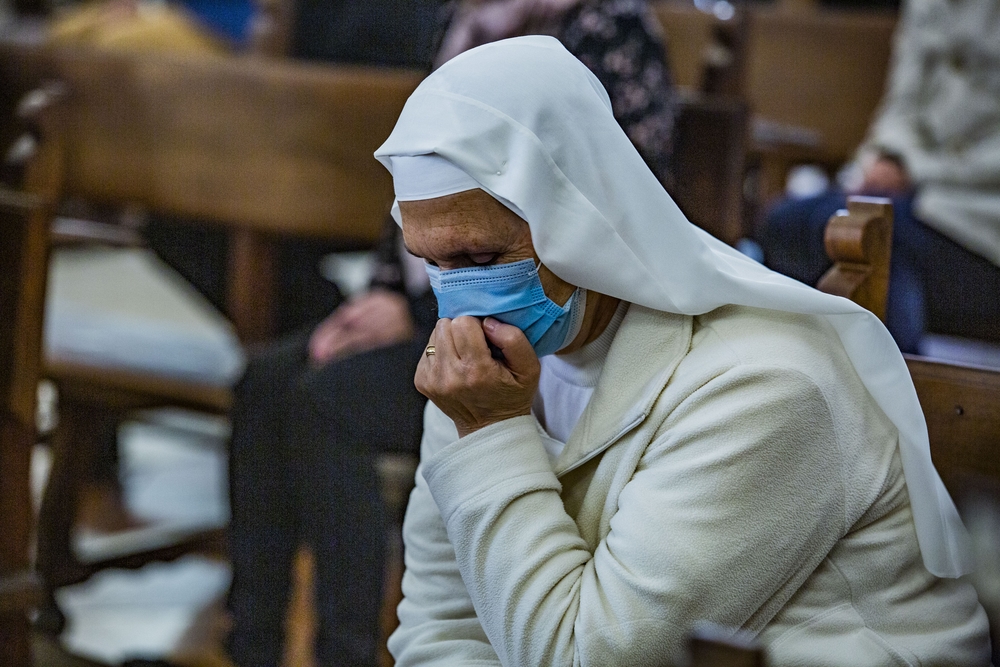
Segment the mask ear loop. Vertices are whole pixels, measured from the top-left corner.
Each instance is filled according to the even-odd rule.
[[[565,339],[559,349],[560,350],[571,344],[579,334],[582,327],[582,323],[586,309],[587,295],[587,290],[579,286],[570,299],[571,303],[570,308],[570,325]]]

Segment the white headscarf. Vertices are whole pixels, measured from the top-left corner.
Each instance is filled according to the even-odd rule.
[[[457,56],[428,77],[409,98],[393,131],[375,155],[391,171],[391,156],[436,154],[451,161],[497,198],[511,202],[525,215],[538,257],[552,272],[569,283],[658,310],[698,316],[728,303],[826,317],[836,332],[868,391],[899,431],[901,457],[923,560],[929,572],[941,577],[957,577],[972,570],[968,537],[951,499],[932,464],[924,418],[904,360],[886,329],[876,317],[849,300],[824,294],[765,268],[690,224],[648,168],[613,117],[608,95],[594,75],[553,38],[533,36],[509,39],[478,47]]]

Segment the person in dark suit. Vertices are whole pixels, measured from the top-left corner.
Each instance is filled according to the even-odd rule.
[[[347,301],[316,269],[321,257],[335,248],[323,243],[295,241],[283,246],[278,289],[285,307],[278,315],[282,338],[253,354],[235,391],[230,448],[230,555],[234,574],[227,603],[233,625],[226,644],[231,658],[240,667],[279,665],[285,638],[284,626],[294,558],[299,545],[307,544],[314,554],[317,625],[315,651],[318,665],[374,666],[377,659],[387,523],[375,463],[382,451],[416,452],[425,400],[413,387],[412,374],[436,317],[436,304],[425,280],[412,281],[395,223],[387,218],[370,285],[365,292]],[[301,0],[297,5],[290,48],[292,57],[316,61],[429,70],[449,11],[439,0],[383,0],[360,3],[341,0]]]

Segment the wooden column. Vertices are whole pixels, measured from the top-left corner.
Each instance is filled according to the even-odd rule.
[[[0,275],[0,312],[6,320],[0,331],[0,664],[15,667],[27,667],[31,664],[30,637],[27,611],[37,603],[39,588],[31,572],[29,559],[32,516],[30,485],[30,458],[35,439],[35,398],[39,372],[42,313],[46,272],[46,233],[37,199],[3,190],[0,195],[0,263],[4,268]]]
[[[229,262],[227,273],[227,313],[234,325],[240,339],[245,345],[267,341],[274,333],[274,304],[275,280],[273,244],[264,236],[251,230],[236,230],[230,235]]]

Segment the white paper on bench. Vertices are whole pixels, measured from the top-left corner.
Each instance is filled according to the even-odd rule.
[[[237,380],[245,364],[245,355],[231,324],[199,292],[148,249],[95,247],[56,248],[51,257],[45,317],[45,350],[50,358],[97,363],[117,368],[148,371],[170,377],[228,386]]]

